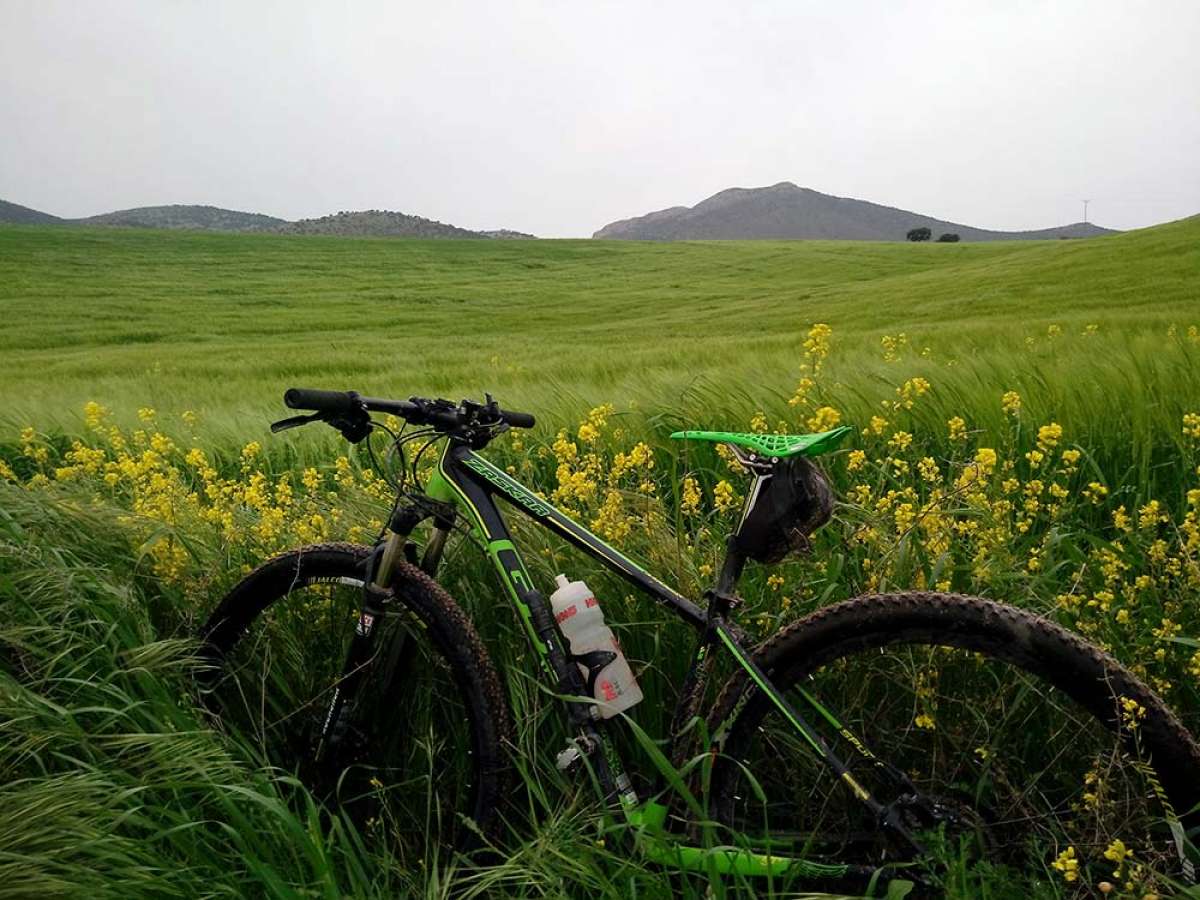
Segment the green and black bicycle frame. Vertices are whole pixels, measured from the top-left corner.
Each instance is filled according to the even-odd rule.
[[[919,851],[919,845],[900,820],[897,803],[883,804],[863,785],[825,739],[755,663],[739,629],[729,619],[736,602],[735,589],[745,561],[731,540],[716,586],[706,593],[707,607],[701,608],[453,437],[447,443],[416,507],[399,506],[376,554],[367,592],[387,589],[396,560],[406,556],[415,561],[415,547],[407,540],[417,523],[431,517],[436,520],[421,565],[431,576],[436,574],[441,552],[453,523],[452,506],[465,514],[486,552],[535,649],[555,692],[567,701],[568,716],[608,802],[643,838],[642,847],[651,857],[689,869],[701,868],[753,876],[792,873],[835,878],[864,873],[854,866],[821,864],[794,857],[738,849],[717,854],[703,848],[682,846],[666,834],[667,805],[654,801],[639,801],[603,720],[586,690],[585,680],[554,622],[548,601],[533,583],[496,502],[498,496],[596,560],[687,622],[697,633],[696,648],[672,718],[671,763],[681,765],[692,739],[687,726],[699,713],[714,652],[725,650],[744,671],[756,688],[768,696],[813,751],[844,782],[850,794],[870,810],[880,829],[910,851]],[[905,776],[880,760],[815,699],[801,692],[813,711],[853,749],[858,762],[885,776],[910,805],[919,795]]]

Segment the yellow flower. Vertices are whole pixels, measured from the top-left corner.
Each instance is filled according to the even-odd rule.
[[[1018,392],[1010,390],[1005,392],[1002,396],[1001,401],[1002,410],[1007,414],[1014,417],[1019,414],[1022,404],[1022,398]]]
[[[1125,532],[1132,531],[1130,518],[1123,504],[1113,511],[1112,516],[1114,526],[1119,530]]]
[[[804,343],[805,358],[809,367],[814,374],[819,371],[824,360],[829,354],[832,335],[832,329],[827,323],[817,323],[812,326]]]
[[[198,420],[195,412],[191,410],[186,410],[180,414],[181,420],[189,427],[194,427]]]
[[[598,406],[589,411],[587,419],[590,424],[597,429],[603,429],[605,426],[609,417],[615,413],[615,408],[613,404],[609,403]]]
[[[1073,846],[1068,846],[1056,859],[1052,864],[1052,867],[1062,873],[1063,877],[1066,882],[1074,882],[1078,880],[1078,871],[1079,863]]]
[[[1121,839],[1115,839],[1109,845],[1103,854],[1105,858],[1118,864],[1118,868],[1131,853]]]
[[[559,462],[567,462],[574,461],[578,455],[578,450],[577,445],[573,442],[568,440],[566,431],[559,431],[555,441],[552,446],[553,453]]]
[[[920,713],[914,720],[914,725],[921,729],[931,731],[936,729],[936,724],[932,716],[926,713]]]
[[[1099,504],[1108,494],[1108,489],[1103,484],[1094,481],[1089,483],[1082,493],[1083,497],[1094,504]]]
[[[841,419],[841,415],[839,411],[832,407],[828,406],[822,406],[816,410],[813,416],[808,419],[807,424],[808,429],[812,432],[818,432],[831,430],[837,426]]]
[[[902,349],[907,345],[907,336],[904,332],[894,336],[886,335],[881,338],[881,343],[883,350],[883,359],[890,362],[898,360],[900,357]]]
[[[985,475],[991,474],[997,462],[998,458],[996,451],[991,448],[979,448],[975,456],[975,461]]]
[[[911,444],[913,439],[911,433],[904,431],[896,431],[888,441],[888,446],[896,451],[902,451],[908,448]]]
[[[577,434],[578,438],[586,443],[593,443],[599,438],[600,434],[599,430],[594,426],[587,422],[583,422],[579,427]]]
[[[85,422],[89,428],[94,429],[100,428],[110,412],[105,407],[94,401],[89,401],[83,407]]]
[[[953,442],[958,442],[965,441],[967,434],[966,424],[963,418],[958,416],[954,416],[947,421],[947,425],[949,434],[949,439]]]
[[[156,416],[156,411],[152,408],[148,407],[138,408],[137,415],[139,419],[144,423],[149,424],[153,422]]]
[[[1200,441],[1200,413],[1193,412],[1184,414],[1183,419],[1183,436],[1191,439],[1194,441]]]
[[[1137,729],[1146,715],[1146,711],[1145,707],[1132,698],[1126,697],[1120,698],[1122,724],[1129,729]]]
[[[1063,450],[1061,457],[1063,461],[1068,467],[1075,467],[1081,457],[1081,451],[1074,449]]]
[[[877,436],[882,434],[888,425],[888,421],[880,416],[872,416],[868,427],[863,430],[864,436],[873,435]]]
[[[784,583],[784,579],[780,576],[776,574],[773,574],[767,577],[767,585],[770,590],[777,591]]]
[[[715,506],[719,512],[724,513],[734,506],[737,500],[736,495],[731,485],[726,480],[721,480],[713,488]]]
[[[915,377],[904,382],[902,386],[896,389],[897,400],[892,402],[891,407],[895,412],[903,409],[912,409],[916,399],[922,396],[930,390],[931,386],[929,381],[921,377]]]
[[[866,463],[866,455],[864,451],[857,449],[852,451],[848,454],[847,461],[847,471],[854,472],[861,468]]]
[[[1157,500],[1151,500],[1139,510],[1138,528],[1147,529],[1152,528],[1161,522],[1166,522],[1170,519],[1161,512],[1160,505]]]
[[[1062,427],[1058,423],[1052,422],[1048,424],[1041,426],[1038,431],[1038,445],[1041,450],[1048,452],[1057,446],[1062,437],[1063,431]]]
[[[699,509],[702,498],[698,482],[692,476],[687,476],[682,480],[681,489],[680,509],[685,514],[695,514]]]
[[[801,378],[795,390],[793,397],[790,398],[788,402],[790,406],[795,406],[806,405],[808,395],[816,385],[813,379],[806,376]]]
[[[751,432],[758,433],[766,433],[769,427],[767,418],[763,412],[759,411],[752,418],[749,425]]]

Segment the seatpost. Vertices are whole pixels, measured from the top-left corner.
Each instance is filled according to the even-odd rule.
[[[716,616],[724,617],[738,602],[735,592],[746,562],[746,557],[736,546],[736,535],[729,535],[726,541],[726,553],[714,589],[708,592],[708,618],[712,619]]]

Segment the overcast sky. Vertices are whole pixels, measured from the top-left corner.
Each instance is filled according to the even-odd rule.
[[[1200,213],[1200,1],[1120,2],[744,2],[399,2],[0,0],[0,197],[69,218],[142,205],[197,202],[297,219],[343,209],[390,208],[473,228],[508,227],[547,236],[585,236],[612,220],[674,205],[692,205],[722,188],[761,186],[783,181],[987,228],[1042,228],[1081,219],[1081,199],[1091,198],[1089,219],[1105,226],[1133,228]]]

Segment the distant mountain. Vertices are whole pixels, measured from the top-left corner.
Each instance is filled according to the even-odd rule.
[[[344,211],[318,218],[279,224],[271,230],[278,233],[301,234],[322,234],[360,236],[378,236],[420,238],[461,238],[480,239],[503,238],[532,238],[532,235],[507,230],[493,231],[473,231],[418,216],[384,210]]]
[[[962,241],[1026,240],[1092,237],[1115,232],[1085,222],[1037,231],[1004,232],[976,228],[865,201],[832,196],[785,182],[768,187],[750,189],[732,188],[718,193],[691,208],[679,206],[608,224],[595,233],[593,238],[633,240],[777,239],[817,239],[903,241],[911,228],[928,226],[935,240],[941,233],[957,233]]]
[[[71,221],[76,224],[153,228],[229,231],[259,231],[285,224],[285,220],[261,214],[243,212],[202,205],[169,205],[136,208],[117,211]]]
[[[79,219],[65,219],[0,200],[0,223],[77,225],[299,234],[318,234],[426,238],[533,239],[534,235],[505,229],[482,231],[472,231],[421,217],[383,210],[341,212],[323,217],[292,222],[271,216],[197,205],[177,205],[144,207],[117,211]]]
[[[0,222],[19,224],[48,224],[64,222],[64,220],[49,214],[16,204],[0,200]]]

